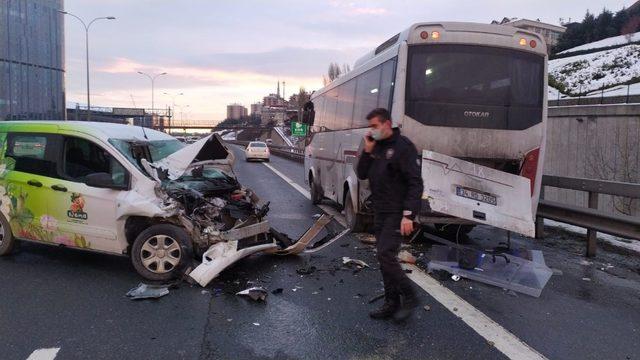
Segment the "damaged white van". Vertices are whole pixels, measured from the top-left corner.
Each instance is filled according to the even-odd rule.
[[[193,257],[216,253],[221,260],[214,272],[206,275],[210,279],[235,260],[255,252],[266,250],[276,251],[286,249],[286,237],[274,236],[265,217],[268,210],[268,203],[258,208],[258,197],[238,183],[232,170],[233,156],[216,135],[208,136],[188,146],[167,134],[149,129],[121,124],[83,122],[22,121],[0,122],[0,255],[10,254],[16,239],[121,255],[129,255],[134,267],[140,275],[149,280],[167,280],[181,275],[192,263]],[[213,261],[212,255],[204,260]]]

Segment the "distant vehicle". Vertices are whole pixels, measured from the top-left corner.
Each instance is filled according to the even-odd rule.
[[[272,139],[266,139],[265,142],[270,145],[271,144],[273,143]]]
[[[303,121],[311,126],[311,139],[305,150],[305,178],[310,187],[313,203],[328,197],[344,207],[348,224],[352,230],[363,230],[369,223],[370,207],[368,182],[357,180],[354,169],[368,123],[365,117],[376,106],[390,109],[395,126],[401,127],[402,133],[413,141],[422,157],[421,164],[425,186],[423,212],[419,218],[422,223],[445,224],[466,224],[447,227],[457,232],[468,232],[474,224],[487,224],[531,236],[534,232],[534,220],[540,192],[547,118],[547,56],[545,43],[539,35],[514,27],[468,23],[443,22],[416,24],[389,39],[356,62],[353,70],[314,93],[303,114]]]
[[[263,160],[269,163],[270,159],[270,152],[266,143],[264,142],[255,141],[250,143],[245,150],[245,155],[246,161],[257,160]]]

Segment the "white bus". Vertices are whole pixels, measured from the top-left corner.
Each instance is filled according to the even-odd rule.
[[[530,236],[534,235],[534,219],[540,191],[547,113],[547,56],[545,43],[539,35],[515,27],[469,23],[436,22],[415,24],[386,41],[357,61],[353,70],[313,94],[302,120],[312,126],[305,153],[305,175],[315,204],[327,197],[344,207],[347,221],[354,231],[364,230],[371,214],[368,183],[357,179],[354,168],[368,124],[365,118],[368,112],[377,107],[389,108],[395,126],[415,144],[422,158],[422,171],[424,183],[423,209],[418,221],[427,224],[461,224],[456,231],[467,231],[475,224],[487,224]]]

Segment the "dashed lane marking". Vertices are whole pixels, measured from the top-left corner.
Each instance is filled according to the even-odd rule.
[[[42,349],[38,349],[32,352],[30,356],[26,359],[29,360],[52,360],[56,358],[58,351],[59,353],[60,348],[44,348]]]
[[[547,358],[541,354],[460,297],[414,265],[405,265],[405,268],[412,269],[411,273],[407,274],[410,279],[451,312],[459,318],[501,352],[511,359],[526,360],[538,360]],[[310,192],[301,186],[269,164],[262,163],[268,168],[308,199],[311,199]],[[346,227],[344,216],[331,207],[324,205],[319,205],[321,209],[333,216],[342,225]]]

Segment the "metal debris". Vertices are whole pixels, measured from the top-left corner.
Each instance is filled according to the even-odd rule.
[[[296,273],[300,275],[309,275],[315,272],[318,269],[314,266],[307,266],[309,267],[300,268],[296,270]]]
[[[356,266],[358,269],[362,269],[369,266],[368,264],[361,260],[355,259],[353,259],[349,257],[342,257],[343,263],[343,265],[351,266],[352,265]]]
[[[267,290],[262,287],[253,287],[246,289],[235,294],[238,295],[243,296],[247,296],[253,300],[256,301],[265,301],[268,294],[267,295]]]
[[[140,283],[137,287],[133,288],[127,292],[126,296],[133,300],[150,299],[159,298],[169,294],[168,285],[152,285],[148,284]]]

